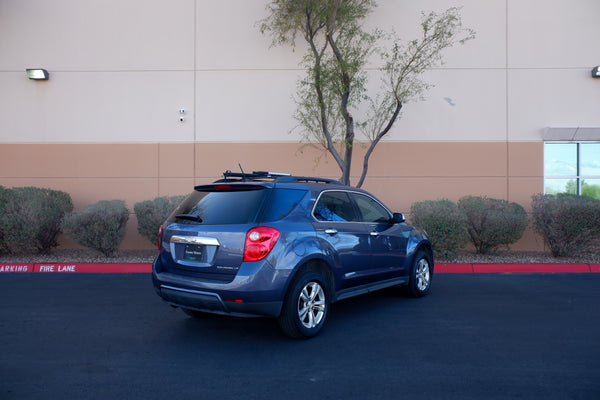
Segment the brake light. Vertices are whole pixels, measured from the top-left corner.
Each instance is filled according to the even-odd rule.
[[[158,235],[158,250],[160,253],[161,249],[162,233],[163,229],[163,225],[160,225]]]
[[[216,190],[231,190],[232,188],[232,186],[230,185],[215,185],[214,188]]]
[[[248,231],[246,237],[243,261],[258,261],[264,259],[274,247],[280,235],[279,231],[273,228],[267,227],[257,227]]]

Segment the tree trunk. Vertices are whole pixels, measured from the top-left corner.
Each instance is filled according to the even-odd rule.
[[[354,129],[354,125],[353,118],[351,114],[347,114],[346,123],[346,134],[344,146],[345,146],[344,167],[342,171],[342,178],[341,180],[344,185],[350,185],[350,177],[352,162],[353,146],[354,136],[355,138]]]

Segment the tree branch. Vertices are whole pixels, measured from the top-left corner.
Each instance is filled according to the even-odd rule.
[[[358,188],[362,187],[368,171],[369,160],[372,153],[379,142],[389,131],[398,117],[403,105],[400,101],[398,101],[393,114],[387,124],[385,128],[380,132],[377,135],[371,143],[364,157],[363,162],[363,169],[359,181],[357,185]]]
[[[329,130],[327,117],[326,106],[324,99],[323,91],[321,83],[321,61],[327,45],[326,42],[321,52],[317,48],[314,39],[315,35],[306,33],[306,41],[308,42],[314,57],[315,61],[313,69],[314,73],[314,84],[317,97],[320,114],[320,121],[321,129],[325,138],[327,149],[332,155],[339,167],[343,170],[345,164],[344,161],[334,146],[332,136]],[[307,9],[307,29],[310,29],[310,15]],[[320,29],[322,25],[317,28]]]

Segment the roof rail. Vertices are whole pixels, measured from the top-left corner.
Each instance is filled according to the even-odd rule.
[[[332,179],[315,177],[295,176],[291,176],[287,177],[283,177],[279,179],[278,178],[278,182],[313,182],[317,183],[336,184],[340,184],[342,183],[337,180]]]
[[[215,183],[230,182],[242,182],[251,181],[272,180],[278,182],[284,182],[288,183],[299,182],[309,182],[333,184],[342,184],[338,181],[332,179],[315,177],[295,176],[285,173],[262,171],[253,171],[252,173],[234,172],[228,170],[223,173],[223,179],[215,181]]]

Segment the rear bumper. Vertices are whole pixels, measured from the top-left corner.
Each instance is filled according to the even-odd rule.
[[[223,299],[219,294],[172,287],[166,285],[162,285],[156,289],[159,296],[166,302],[174,306],[196,310],[209,313],[220,314],[243,317],[251,317],[262,316],[275,317],[279,316],[283,302],[238,302],[241,300],[229,299]]]
[[[152,278],[156,293],[165,301],[174,306],[196,310],[209,313],[251,317],[256,316],[278,317],[281,311],[286,282],[290,271],[277,270],[264,263],[246,263],[240,267],[236,276],[229,282],[220,281],[192,277],[164,271],[158,256],[153,265]]]

